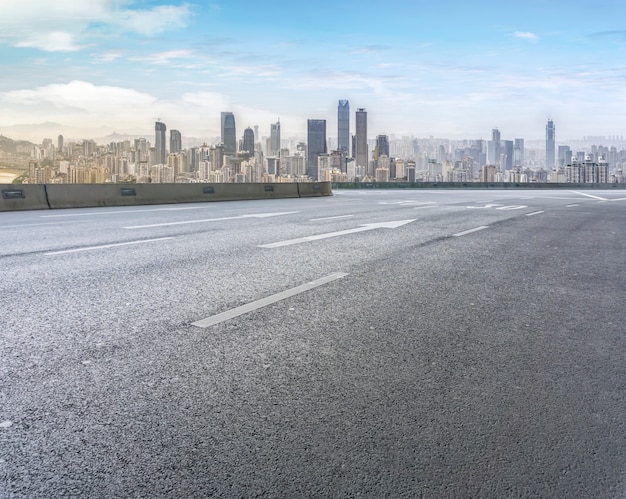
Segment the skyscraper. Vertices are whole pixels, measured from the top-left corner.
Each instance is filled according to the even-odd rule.
[[[524,143],[524,139],[518,139],[520,138],[514,140],[514,158],[513,167],[521,167],[525,166],[524,151],[525,148]]]
[[[509,170],[513,169],[514,157],[514,142],[509,140],[501,140],[500,143],[501,165],[502,171]]]
[[[254,147],[254,132],[252,128],[249,127],[244,130],[243,138],[242,151],[252,156],[254,153],[255,148]]]
[[[553,169],[555,166],[555,127],[553,121],[549,119],[546,126],[546,169]]]
[[[233,112],[221,112],[221,140],[224,145],[224,154],[236,154],[236,144],[237,142],[236,137],[235,118]]]
[[[487,164],[492,165],[501,166],[501,132],[496,128],[492,130],[492,140],[487,142]]]
[[[59,152],[62,152],[64,145],[64,139],[63,135],[59,135],[58,138],[58,148]]]
[[[178,153],[182,151],[182,139],[181,132],[177,130],[173,129],[170,132],[170,153],[173,154]]]
[[[307,175],[317,182],[318,178],[318,155],[327,153],[326,140],[326,120],[310,119],[307,122]]]
[[[350,122],[349,113],[349,100],[338,100],[338,150],[344,151],[348,156],[350,153],[350,135],[349,126]]]
[[[280,119],[276,124],[271,124],[270,135],[270,151],[268,151],[268,156],[279,156],[280,152],[281,139],[280,128]]]
[[[158,120],[155,124],[155,153],[154,164],[166,164],[166,125]]]
[[[389,157],[389,140],[387,135],[378,135],[376,141],[376,147],[377,155],[376,159],[380,158],[383,154]]]
[[[356,110],[356,120],[355,151],[353,151],[356,161],[356,166],[364,167],[370,176],[373,172],[368,172],[368,155],[367,132],[367,112],[363,107]]]

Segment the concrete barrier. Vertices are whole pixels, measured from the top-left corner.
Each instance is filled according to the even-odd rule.
[[[49,209],[46,193],[46,186],[41,184],[0,184],[0,211],[42,210]]]
[[[305,183],[298,183],[298,192],[301,197],[313,197],[328,196],[332,196],[331,182],[307,182]]]
[[[332,196],[331,184],[326,181],[316,183],[273,183],[211,184],[196,183],[184,184],[10,184],[2,184],[2,197],[0,201],[0,211],[75,208],[183,203],[264,199],[272,199],[327,196]]]
[[[238,184],[213,184],[191,183],[189,184],[56,184],[47,186],[48,199],[51,209],[64,208],[143,205],[221,201],[256,199],[299,198],[296,184],[279,183],[267,184],[252,183]]]

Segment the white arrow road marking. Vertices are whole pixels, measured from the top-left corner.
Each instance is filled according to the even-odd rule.
[[[192,325],[203,328],[211,326],[250,312],[307,291],[344,277],[348,275],[347,273],[334,273],[319,279],[264,298],[244,305],[192,323]]]
[[[603,201],[609,201],[607,200],[609,199],[605,198],[591,194],[586,193],[577,191],[570,191],[570,192],[595,199]]]
[[[257,214],[249,214],[230,217],[213,218],[209,219],[193,220],[174,222],[170,222],[154,224],[122,227],[125,229],[134,229],[158,227],[190,224],[211,222],[220,221],[253,218],[265,218],[290,214],[297,213],[300,212],[295,211],[293,212],[265,213]]]
[[[383,228],[387,228],[394,229],[414,221],[415,219],[410,220],[405,220],[377,223],[365,224],[356,228],[344,230],[310,236],[261,245],[258,247],[267,248],[275,248],[292,245],[313,241],[335,237],[351,234]]]
[[[122,246],[133,245],[166,240],[173,239],[172,237],[163,237],[165,238],[160,238],[143,240],[126,242],[122,243],[118,243],[96,246],[77,248],[69,250],[65,250],[50,252],[45,253],[46,256],[78,252],[94,250],[103,249]]]

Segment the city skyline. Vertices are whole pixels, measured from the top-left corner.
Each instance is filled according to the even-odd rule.
[[[391,0],[383,6],[370,1],[290,5],[281,1],[267,5],[250,2],[214,2],[207,6],[171,1],[95,0],[86,5],[68,0],[54,2],[5,0],[0,6],[0,41],[3,77],[0,87],[0,133],[19,139],[37,140],[62,133],[69,137],[99,137],[114,132],[148,136],[148,124],[160,117],[187,136],[212,137],[221,135],[219,113],[228,108],[236,115],[241,128],[259,126],[261,136],[269,136],[271,124],[280,116],[282,135],[305,136],[308,118],[325,118],[332,136],[338,127],[336,102],[348,99],[353,108],[367,108],[369,136],[404,135],[486,139],[490,129],[499,128],[506,136],[538,140],[545,136],[545,122],[549,117],[559,124],[558,141],[590,136],[624,135],[626,73],[622,56],[626,48],[626,32],[620,24],[626,9],[622,1],[527,1],[522,9],[489,0],[470,5],[459,1],[431,2]]]

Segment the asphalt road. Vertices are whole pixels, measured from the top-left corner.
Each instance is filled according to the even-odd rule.
[[[113,497],[562,497],[626,498],[626,197],[623,191],[337,191],[329,198],[0,213],[0,498]]]

